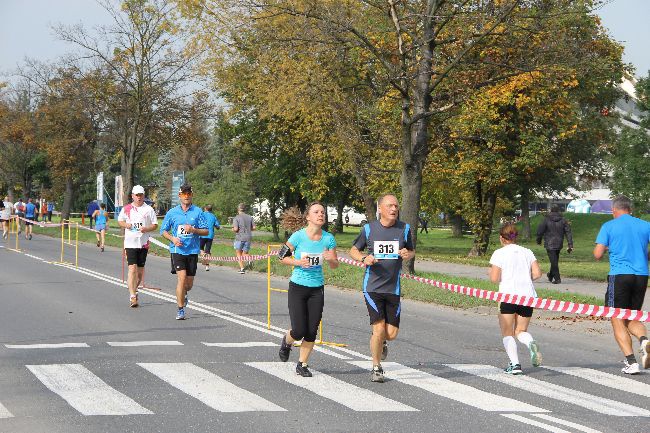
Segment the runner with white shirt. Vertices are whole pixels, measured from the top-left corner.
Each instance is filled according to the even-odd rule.
[[[516,244],[518,233],[515,224],[507,223],[500,230],[500,241],[502,246],[493,253],[490,261],[491,267],[489,273],[490,280],[495,283],[499,283],[499,292],[503,293],[534,297],[538,297],[532,281],[541,277],[542,271],[532,251]],[[501,302],[499,306],[500,311],[499,322],[503,338],[503,344],[510,360],[509,364],[504,371],[509,374],[519,375],[523,373],[519,361],[515,337],[529,349],[531,362],[534,367],[541,366],[542,357],[538,344],[527,331],[534,308],[520,305]]]
[[[132,188],[132,203],[125,206],[121,209],[118,218],[118,222],[119,226],[125,229],[124,236],[124,248],[127,259],[128,269],[128,275],[127,282],[130,295],[130,307],[138,307],[138,302],[137,289],[143,278],[144,274],[144,268],[149,246],[149,233],[157,229],[157,218],[153,208],[144,202],[145,192],[144,187],[137,185]]]
[[[13,212],[13,204],[7,195],[4,199],[2,208],[0,211],[0,222],[2,223],[3,235],[3,239],[8,239],[8,234],[10,230],[10,226],[11,219]]]

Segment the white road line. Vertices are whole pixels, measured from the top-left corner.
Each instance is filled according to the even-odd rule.
[[[529,419],[520,415],[512,414],[500,414],[504,417],[518,421],[528,425],[535,426],[554,433],[572,433],[572,432],[559,428],[555,426],[543,423],[535,420]]]
[[[558,424],[573,428],[579,431],[587,433],[603,433],[599,431],[582,425],[545,414],[532,414],[533,416],[541,418],[548,421],[554,422]]]
[[[603,414],[615,416],[641,416],[646,417],[650,416],[650,411],[620,402],[596,396],[526,376],[515,376],[506,374],[499,368],[487,365],[467,364],[446,364],[451,368],[483,378],[493,380],[525,391],[579,406]]]
[[[176,341],[128,341],[126,342],[107,342],[108,345],[115,347],[130,347],[151,346],[183,346],[183,343]]]
[[[86,343],[55,343],[51,344],[39,344],[17,345],[5,344],[5,347],[11,349],[48,349],[71,348],[86,348],[91,347]]]
[[[203,345],[211,347],[235,348],[259,347],[276,347],[280,345],[272,342],[251,342],[229,343],[212,343],[202,342]]]
[[[366,389],[358,387],[328,375],[312,370],[313,378],[304,378],[295,374],[295,364],[279,362],[248,362],[247,365],[314,393],[356,411],[390,412],[397,411],[417,411],[419,410],[387,398]]]
[[[548,412],[548,411],[517,400],[486,392],[476,388],[414,369],[394,362],[381,363],[387,378],[422,389],[436,395],[450,399],[482,410],[494,412]],[[369,371],[372,367],[372,361],[349,361],[349,363]]]
[[[578,377],[597,384],[629,393],[633,393],[647,397],[650,397],[650,385],[620,375],[616,375],[592,369],[577,367],[558,367],[546,366],[543,368]]]
[[[26,366],[46,387],[66,400],[71,406],[84,415],[118,415],[153,414],[149,410],[141,406],[132,399],[112,388],[86,368],[79,364],[52,364],[50,365],[30,365]]]
[[[335,349],[349,354],[362,359],[368,360],[372,361],[372,357],[365,355],[353,350],[345,348],[346,347],[335,347]]]
[[[229,382],[211,372],[189,363],[139,363],[140,366],[176,388],[197,399],[213,409],[222,412],[278,411],[286,411],[285,409]]]
[[[43,261],[45,260],[37,256],[35,256],[27,253],[23,254],[28,257],[36,259],[42,261]]]
[[[5,406],[0,403],[0,419],[7,418],[11,418],[13,417],[12,413],[8,411]]]
[[[196,302],[191,301],[186,308],[206,313],[243,326],[280,338],[285,334],[286,330],[272,325],[271,329],[267,329],[267,324],[262,322]],[[101,280],[121,287],[126,287],[126,284],[115,278],[98,272],[83,268],[77,268],[63,264],[53,264],[55,265],[97,278]],[[175,304],[176,300],[175,295],[169,294],[163,292],[144,289],[139,289],[139,292],[150,296],[168,301]],[[344,360],[348,360],[351,358],[327,348],[315,346],[313,350]]]

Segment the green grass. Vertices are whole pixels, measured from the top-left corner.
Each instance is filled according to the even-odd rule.
[[[409,280],[402,279],[402,290],[405,298],[464,309],[482,306],[495,306],[494,302],[470,297]],[[360,291],[362,286],[363,271],[359,268],[342,264],[338,268],[331,270],[326,267],[325,276],[327,283],[338,287]],[[498,286],[488,281],[434,273],[417,272],[420,276],[470,287],[496,291]],[[423,250],[440,248],[441,240],[445,240],[452,248],[462,248],[463,242],[471,245],[471,238],[452,239],[447,232],[440,230],[430,231],[430,234],[422,237]],[[558,300],[601,305],[603,300],[590,296],[539,289],[537,295]],[[229,235],[225,239],[220,236],[228,232],[222,229],[216,236],[212,249],[212,256],[234,256]],[[346,228],[345,232],[337,235],[337,242],[342,250],[346,250],[358,233],[359,228]],[[291,273],[291,267],[284,265],[277,258],[271,257],[271,271],[273,275],[289,277]],[[33,232],[60,238],[60,228],[42,228],[35,226]],[[79,242],[96,243],[95,233],[85,230],[79,230]],[[257,237],[250,254],[267,254],[266,242],[258,242],[261,237]],[[106,245],[121,248],[122,238],[106,235]],[[253,271],[267,273],[267,260],[253,262]],[[152,244],[150,252],[157,255],[169,257],[169,251]],[[219,262],[221,266],[237,267],[237,262]],[[268,242],[273,238],[270,234],[262,238]],[[114,227],[108,231],[117,235],[118,230]],[[72,239],[74,240],[76,230],[72,230]],[[65,235],[67,241],[67,230]]]

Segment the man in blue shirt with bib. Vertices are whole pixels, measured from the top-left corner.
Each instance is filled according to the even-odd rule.
[[[180,187],[179,196],[181,204],[169,210],[164,219],[160,231],[163,237],[170,241],[169,249],[171,254],[172,273],[177,275],[176,295],[178,308],[176,320],[185,320],[185,308],[188,303],[187,292],[191,290],[196,273],[200,248],[199,236],[207,235],[209,231],[201,209],[192,204],[193,193],[191,185],[185,184]]]
[[[605,298],[606,306],[610,307],[635,310],[642,310],[648,279],[648,245],[650,241],[650,223],[630,215],[632,208],[630,199],[622,195],[615,198],[612,203],[613,219],[602,225],[596,240],[596,246],[593,253],[595,258],[600,261],[606,251],[609,250],[610,271],[608,277],[608,285]],[[650,368],[650,345],[646,335],[647,331],[644,324],[640,322],[612,317],[611,321],[616,341],[626,358],[622,372],[626,374],[638,374],[640,369],[633,352],[631,334],[639,339],[641,363],[644,369]]]

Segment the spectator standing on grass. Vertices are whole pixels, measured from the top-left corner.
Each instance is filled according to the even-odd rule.
[[[93,223],[94,219],[93,215],[96,211],[100,209],[95,199],[88,204],[87,208],[87,212],[86,214],[89,220],[89,226],[92,230],[93,226]]]
[[[252,217],[246,213],[246,206],[243,202],[238,205],[238,215],[234,218],[232,230],[236,233],[234,243],[234,247],[240,268],[239,273],[244,274],[245,270],[244,263],[251,247],[252,237],[252,233],[256,228]]]
[[[51,201],[50,200],[47,204],[47,216],[48,222],[51,222],[52,218],[52,214],[54,210],[55,207],[53,202]]]
[[[541,244],[543,238],[544,244],[550,263],[550,269],[547,275],[548,280],[553,284],[560,284],[561,280],[559,268],[559,259],[560,253],[563,247],[563,241],[566,236],[568,246],[567,253],[573,252],[573,239],[570,225],[562,216],[557,205],[553,205],[550,212],[538,226],[537,235],[537,244]]]

